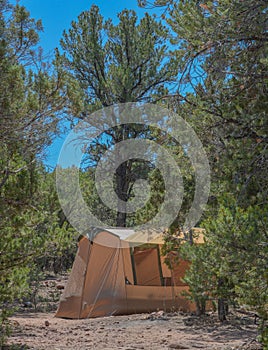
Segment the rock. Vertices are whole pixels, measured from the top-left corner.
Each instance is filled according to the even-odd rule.
[[[25,308],[29,308],[33,307],[33,304],[29,301],[25,301],[23,304],[23,305]]]
[[[48,327],[50,325],[49,321],[46,320],[45,322],[45,326]]]
[[[165,312],[161,310],[157,312],[153,312],[146,318],[152,321],[157,320],[167,320],[168,318],[166,316]]]
[[[184,324],[187,326],[193,326],[194,325],[194,321],[191,317],[189,318],[183,319]]]
[[[63,290],[65,287],[62,285],[58,285],[57,284],[56,289],[61,290]]]

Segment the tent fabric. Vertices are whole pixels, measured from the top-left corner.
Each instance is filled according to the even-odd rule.
[[[165,258],[160,255],[160,245],[154,243],[143,246],[133,247],[133,242],[121,239],[119,235],[104,229],[97,229],[93,234],[83,237],[79,242],[77,254],[66,286],[60,301],[55,317],[71,318],[75,319],[135,313],[154,311],[158,309],[169,310],[177,309],[185,311],[194,311],[195,305],[182,296],[182,292],[188,291],[188,287],[181,280],[189,266],[189,262],[181,262],[170,270],[165,263]],[[124,229],[124,237],[127,236],[127,229]],[[116,232],[120,232],[120,228]]]
[[[195,311],[195,305],[191,302],[185,298],[181,296],[182,293],[188,291],[188,287],[174,287],[170,286],[168,287],[150,286],[126,285],[127,296],[127,300],[128,308],[127,313],[139,313],[150,312],[158,310],[171,311],[177,310],[185,312],[190,312]]]
[[[159,272],[158,259],[158,253],[156,248],[150,248],[142,251],[139,247],[135,248],[134,256],[136,276],[137,285],[148,286],[161,286],[161,277]]]
[[[122,250],[121,251],[123,256],[123,260],[125,276],[125,282],[126,284],[126,279],[130,284],[134,284],[134,278],[132,262],[131,257],[131,249],[129,243],[121,240],[121,246]]]
[[[138,243],[143,244],[147,243],[152,244],[157,244],[161,245],[164,244],[164,236],[163,231],[154,229],[149,229],[138,231],[134,231],[133,229],[125,228],[108,228],[110,227],[102,228],[94,227],[89,231],[87,235],[90,240],[94,240],[95,236],[97,236],[99,232],[104,231],[108,232],[119,237],[122,241],[126,241],[130,243]],[[204,242],[204,229],[200,228],[192,228],[191,231],[193,235],[193,242],[199,244]],[[177,232],[175,236],[183,240],[185,233],[181,232]]]
[[[74,263],[66,286],[64,290],[56,316],[58,315],[67,318],[73,318],[75,319],[80,318],[82,299],[83,292],[84,286],[85,275],[87,270],[88,263],[88,259],[90,255],[91,242],[84,236],[79,243],[78,249]]]

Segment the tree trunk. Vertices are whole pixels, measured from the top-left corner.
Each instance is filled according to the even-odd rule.
[[[118,211],[117,213],[116,222],[116,226],[119,227],[126,227],[126,221],[127,217],[126,213],[123,213]]]
[[[117,207],[116,226],[121,227],[126,227],[127,214],[126,211],[126,206],[128,198],[129,183],[128,174],[128,167],[127,162],[123,162],[118,168],[116,172],[116,192],[119,199]]]
[[[228,313],[228,304],[225,299],[221,298],[219,298],[218,301],[218,315],[219,321],[223,322],[226,321],[226,317]]]
[[[226,299],[227,298],[219,298],[218,301],[218,317],[221,322],[225,321],[228,313],[228,303]],[[221,292],[222,295],[224,289],[225,291],[226,289],[226,279],[222,277],[218,279],[218,287]]]
[[[199,297],[195,297],[196,312],[197,316],[200,316],[205,314],[206,310],[206,300],[198,298]]]

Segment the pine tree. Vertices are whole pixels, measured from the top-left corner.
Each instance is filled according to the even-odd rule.
[[[219,306],[233,299],[256,309],[263,320],[267,320],[267,268],[267,200],[268,187],[267,176],[268,168],[267,137],[268,133],[267,114],[267,41],[267,2],[263,0],[230,1],[226,0],[218,2],[174,1],[158,0],[154,4],[165,9],[163,16],[172,29],[174,34],[173,41],[177,48],[177,54],[181,76],[177,93],[171,100],[174,106],[196,130],[204,144],[210,161],[212,180],[210,201],[203,218],[203,224],[206,228],[206,244],[202,247],[189,247],[188,256],[193,261],[188,278],[193,294],[203,300],[213,295],[220,300]],[[218,307],[221,320],[225,318],[224,307]],[[263,341],[267,345],[267,335],[262,329]],[[148,1],[140,1],[142,6],[148,5]]]
[[[90,113],[104,107],[111,106],[119,103],[136,102],[150,102],[154,96],[159,96],[166,92],[166,84],[172,82],[176,76],[173,59],[169,56],[166,42],[169,34],[165,27],[154,18],[147,14],[139,21],[134,11],[124,10],[118,16],[119,23],[116,25],[110,20],[105,21],[99,12],[98,6],[93,5],[90,10],[82,13],[76,22],[72,22],[71,28],[68,32],[64,32],[61,44],[64,54],[59,59],[66,70],[78,83],[81,92],[73,97],[70,109],[73,114],[74,118],[85,119],[90,123]],[[101,156],[110,146],[127,139],[140,137],[150,133],[150,129],[135,125],[122,125],[111,130],[104,130],[104,135],[95,144],[88,147],[88,156],[91,164],[97,162]],[[120,165],[116,171],[115,180],[115,189],[121,203],[126,203],[131,195],[131,185],[137,169],[137,160],[119,161]],[[124,206],[118,204],[117,215],[115,222],[116,226],[127,226],[127,217]],[[92,126],[102,129],[106,121],[100,120],[98,125]],[[140,164],[144,171],[145,164]]]
[[[6,320],[15,299],[19,300],[25,293],[27,289],[30,269],[34,265],[33,261],[51,246],[51,240],[54,226],[56,221],[55,212],[49,212],[46,202],[48,193],[42,190],[42,183],[45,177],[42,161],[46,147],[51,144],[52,138],[57,132],[59,121],[58,113],[62,108],[64,97],[63,80],[59,71],[53,69],[42,57],[42,50],[37,48],[39,37],[38,33],[42,30],[41,21],[34,21],[24,7],[18,5],[13,6],[4,0],[0,0],[0,73],[1,77],[0,94],[0,343],[6,332]]]

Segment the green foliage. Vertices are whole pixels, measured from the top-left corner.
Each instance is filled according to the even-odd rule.
[[[211,253],[211,249],[206,245],[191,245],[187,242],[181,249],[181,256],[191,261],[190,267],[185,277],[184,276],[184,280],[189,286],[189,291],[190,295],[188,295],[196,304],[198,314],[204,314],[206,309],[207,303],[208,300],[212,300],[210,293],[214,286],[215,288],[215,281],[211,272],[212,267],[210,259]]]
[[[268,313],[268,285],[267,272],[268,268],[267,264],[268,258],[267,239],[268,235],[267,224],[268,224],[267,207],[249,206],[245,209],[240,207],[231,195],[225,196],[219,203],[217,214],[214,218],[208,217],[203,223],[205,230],[205,243],[200,245],[185,244],[181,246],[180,251],[181,256],[191,261],[191,266],[184,279],[189,285],[192,299],[196,301],[200,311],[202,305],[209,300],[223,300],[234,305],[243,305],[253,310],[260,316],[261,322],[261,332],[265,332],[265,327],[267,327]]]
[[[50,203],[52,193],[56,194],[54,183],[52,189],[41,163],[46,147],[51,144],[53,136],[57,133],[59,122],[59,112],[62,108],[64,97],[63,80],[60,71],[53,70],[50,64],[44,61],[41,49],[36,48],[39,38],[39,32],[42,28],[41,21],[36,21],[31,18],[27,10],[19,5],[13,6],[6,1],[0,0],[0,30],[1,34],[0,49],[0,72],[1,78],[0,97],[0,245],[0,337],[3,343],[8,327],[7,318],[12,311],[14,304],[24,296],[28,289],[29,275],[34,267],[37,259],[48,252],[56,254],[58,245],[66,246],[62,239],[57,236],[58,216],[59,207],[54,199],[54,207]]]
[[[252,207],[250,206],[246,209],[240,208],[234,200],[228,202],[220,205],[217,218],[214,220],[208,220],[204,222],[204,226],[207,232],[208,242],[214,246],[214,254],[218,256],[222,259],[220,272],[224,275],[230,274],[234,285],[236,296],[237,294],[242,302],[247,302],[256,307],[264,308],[267,303],[267,280],[266,276],[268,251],[267,250],[267,207],[261,208],[257,206]],[[216,245],[216,241],[220,241],[221,245]]]
[[[164,6],[163,16],[173,31],[173,42],[176,47],[176,55],[181,76],[177,92],[168,103],[178,112],[195,128],[206,149],[211,165],[211,197],[201,222],[206,229],[206,243],[202,246],[183,245],[179,252],[191,260],[192,264],[186,279],[189,284],[193,298],[203,301],[209,299],[221,299],[245,305],[255,310],[266,323],[267,320],[267,204],[268,184],[267,180],[268,166],[267,139],[268,132],[267,115],[267,2],[263,0],[200,2],[190,1],[154,1],[155,6]],[[262,329],[263,342],[267,347],[266,332]],[[140,1],[141,6],[151,5],[149,1]]]
[[[114,24],[109,18],[106,22],[101,15],[97,6],[93,5],[89,11],[85,11],[80,14],[77,20],[72,22],[70,30],[64,33],[61,42],[64,55],[58,55],[57,62],[70,78],[70,84],[75,84],[78,88],[75,94],[69,88],[69,109],[75,121],[86,118],[90,126],[87,131],[90,136],[93,130],[103,130],[102,134],[90,145],[85,145],[87,152],[86,164],[93,168],[105,152],[116,143],[132,138],[152,137],[153,133],[149,128],[138,125],[124,125],[117,120],[121,127],[105,130],[105,117],[97,121],[90,118],[90,112],[119,103],[150,101],[167,93],[166,85],[175,80],[177,74],[174,59],[170,54],[167,45],[169,34],[166,28],[153,17],[146,14],[139,22],[135,11],[125,10],[118,14],[118,24]],[[134,160],[123,161],[119,159],[117,164],[121,164],[118,168],[115,175],[115,190],[119,198],[126,203],[133,195],[132,189],[137,178],[147,178],[152,169],[146,162]],[[119,226],[125,226],[136,219],[120,212],[119,204],[115,219],[114,213],[102,207],[100,201],[96,207],[95,190],[86,202],[91,202],[94,209],[100,213],[104,221],[108,219],[107,223]],[[85,196],[87,190],[83,187]],[[92,188],[91,183],[88,188]]]
[[[125,10],[118,14],[119,23],[115,26],[111,20],[104,21],[97,6],[93,5],[89,11],[85,11],[80,14],[76,22],[72,22],[71,29],[64,33],[61,45],[65,55],[59,58],[70,73],[77,79],[84,96],[84,108],[90,111],[96,105],[94,109],[98,110],[101,106],[107,106],[118,103],[141,101],[145,99],[151,100],[154,94],[161,94],[164,88],[164,84],[175,79],[176,73],[173,60],[169,57],[166,42],[169,36],[167,29],[148,14],[138,22],[137,16],[134,11]]]
[[[169,24],[170,31],[154,17],[147,14],[139,22],[136,13],[126,9],[118,15],[118,25],[103,18],[94,4],[89,11],[84,11],[64,34],[61,42],[62,54],[57,49],[53,66],[44,60],[42,50],[37,48],[38,34],[42,28],[42,23],[31,18],[24,7],[10,5],[6,0],[0,0],[0,183],[0,337],[2,344],[8,329],[7,319],[15,301],[20,300],[28,290],[31,274],[36,281],[42,277],[43,269],[52,269],[56,272],[69,267],[75,250],[74,233],[58,203],[53,174],[48,174],[40,163],[45,150],[59,130],[59,120],[64,113],[75,124],[100,108],[126,102],[156,102],[172,108],[194,127],[205,147],[211,164],[211,197],[200,223],[206,228],[205,244],[193,246],[190,233],[183,238],[190,241],[183,244],[169,235],[163,251],[178,250],[177,258],[190,259],[191,265],[185,280],[190,286],[191,297],[196,303],[201,314],[207,301],[218,300],[246,306],[256,311],[262,320],[261,340],[267,348],[268,243],[267,222],[268,166],[267,139],[268,135],[267,112],[267,5],[265,0],[257,0],[208,2],[156,0],[155,5],[166,9],[162,17]],[[82,192],[86,203],[109,225],[130,225],[146,221],[156,214],[164,196],[164,184],[159,171],[145,162],[127,161],[118,168],[114,178],[114,186],[120,199],[127,200],[133,196],[132,189],[137,179],[148,179],[151,185],[151,197],[144,208],[128,218],[120,216],[103,206],[94,186],[94,167],[108,148],[121,141],[132,138],[160,139],[161,144],[173,153],[180,167],[183,179],[185,196],[181,212],[171,228],[172,233],[181,225],[191,203],[194,191],[194,173],[184,148],[174,144],[173,140],[159,131],[132,124],[111,130],[88,147],[84,170],[79,173]],[[167,99],[168,90],[173,82],[179,83],[177,93]],[[170,53],[167,43],[171,36],[176,51]],[[92,125],[101,130],[106,127],[103,119]],[[141,5],[146,5],[147,1],[140,1]],[[169,120],[171,129],[174,120]]]

